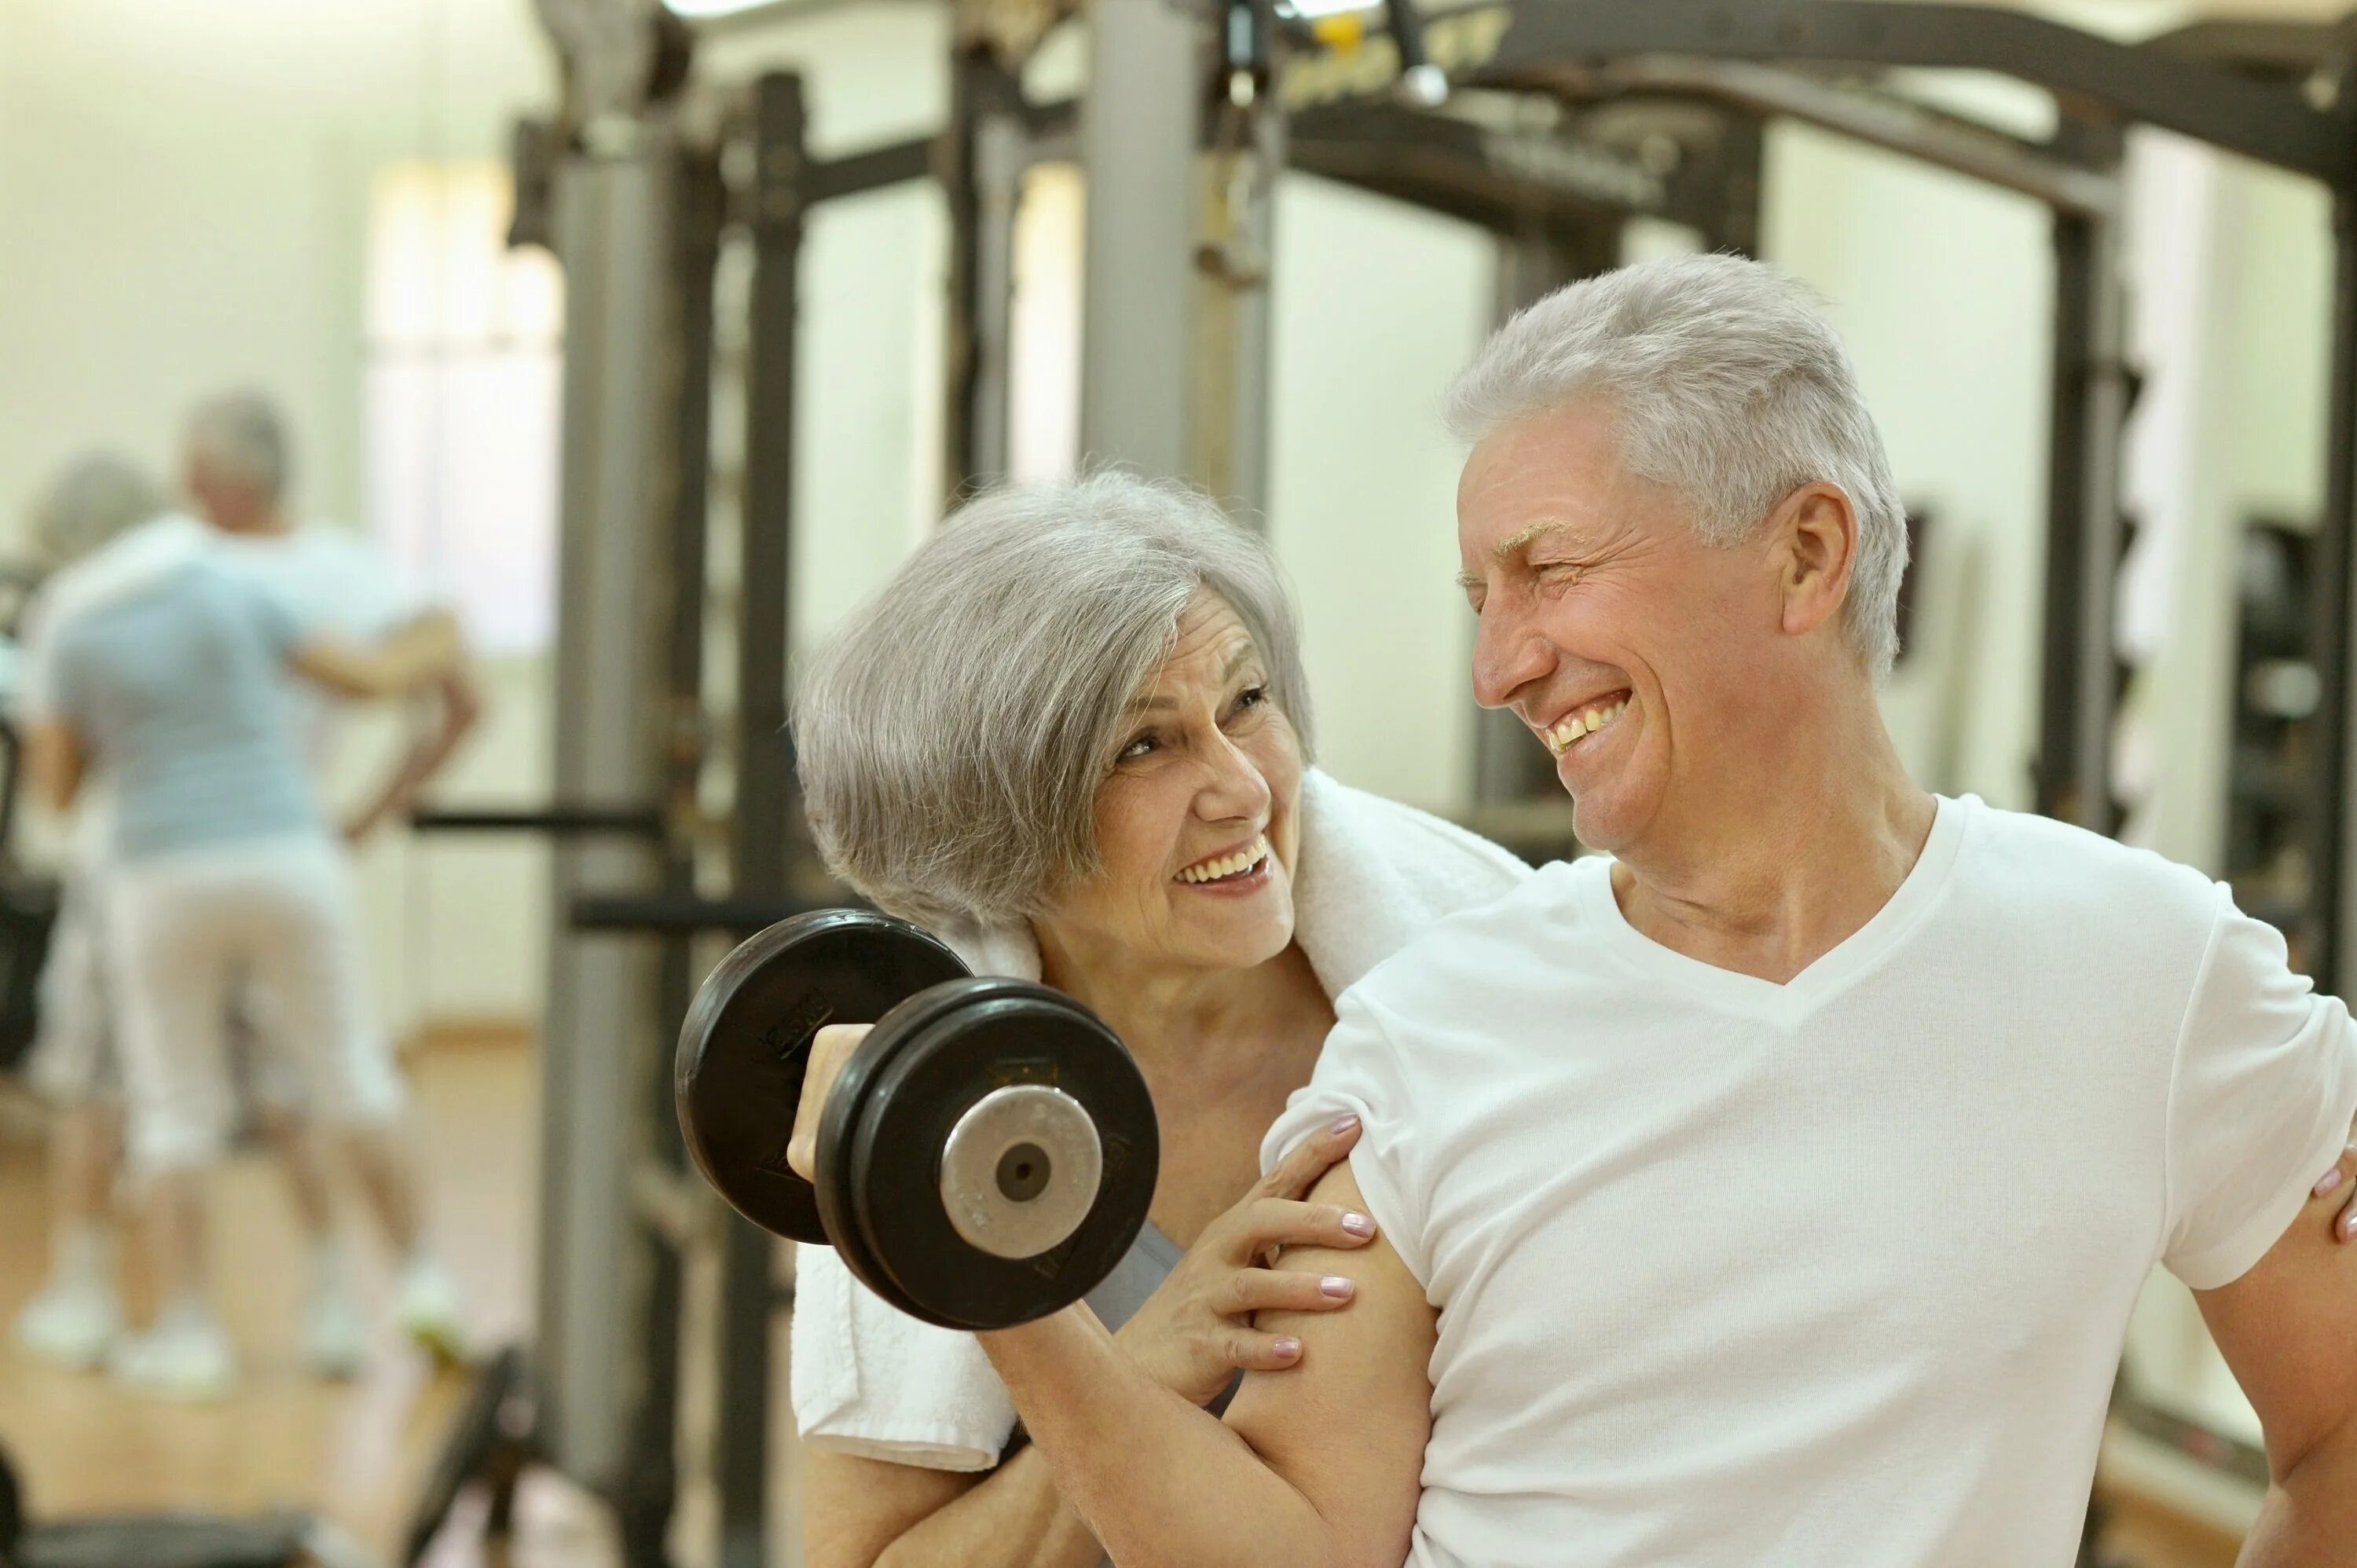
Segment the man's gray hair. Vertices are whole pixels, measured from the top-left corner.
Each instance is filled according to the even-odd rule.
[[[1846,609],[1847,633],[1878,682],[1897,656],[1897,600],[1908,553],[1905,515],[1879,434],[1860,393],[1854,364],[1805,284],[1763,263],[1730,255],[1702,254],[1641,263],[1567,285],[1522,311],[1497,331],[1449,392],[1448,424],[1470,445],[1517,421],[1589,395],[1609,399],[1617,417],[1620,458],[1634,474],[1680,491],[1706,541],[1730,545],[1750,535],[1780,501],[1806,482],[1830,483],[1846,494],[1857,516],[1858,539]]]
[[[118,453],[102,450],[86,454],[65,465],[34,500],[28,521],[28,534],[40,561],[50,569],[64,567],[96,551],[121,533],[162,513],[167,505],[164,493],[144,467]]]
[[[1180,615],[1200,589],[1218,595],[1240,618],[1265,662],[1270,693],[1309,750],[1310,717],[1295,610],[1269,547],[1191,489],[1114,471],[1072,480],[1005,487],[974,498],[840,627],[802,673],[791,724],[805,805],[819,849],[834,874],[886,909],[942,930],[1001,925],[1040,912],[1059,892],[1099,869],[1094,800],[1135,720],[1128,707],[1172,651]]]
[[[217,394],[201,401],[191,412],[185,429],[188,448],[211,467],[251,486],[274,502],[284,496],[291,475],[291,446],[285,423],[274,402],[258,391],[245,389]]]

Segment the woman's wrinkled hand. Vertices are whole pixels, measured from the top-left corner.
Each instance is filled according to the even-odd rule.
[[[1326,1170],[1347,1155],[1361,1133],[1356,1118],[1344,1118],[1304,1141],[1239,1202],[1207,1227],[1168,1278],[1115,1336],[1116,1342],[1157,1381],[1198,1405],[1208,1404],[1226,1388],[1235,1369],[1275,1370],[1297,1365],[1302,1352],[1298,1340],[1254,1329],[1250,1317],[1259,1310],[1331,1311],[1350,1304],[1353,1281],[1264,1267],[1277,1248],[1304,1245],[1351,1250],[1365,1245],[1375,1234],[1371,1219],[1338,1207],[1303,1201]]]
[[[2315,1199],[2327,1199],[2338,1193],[2345,1199],[2332,1219],[2332,1236],[2339,1242],[2357,1241],[2357,1142],[2352,1142],[2344,1151],[2335,1166],[2321,1178],[2313,1190]]]
[[[788,1151],[788,1165],[804,1181],[814,1181],[816,1136],[826,1098],[845,1063],[873,1025],[824,1026],[817,1030],[812,1045]]]

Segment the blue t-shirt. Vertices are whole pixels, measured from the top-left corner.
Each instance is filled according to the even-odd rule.
[[[124,863],[251,838],[325,830],[284,689],[287,659],[305,631],[295,610],[258,583],[199,558],[175,568],[151,585],[75,618],[59,629],[52,657],[57,713],[81,734],[95,766],[106,770],[114,789],[112,856]]]

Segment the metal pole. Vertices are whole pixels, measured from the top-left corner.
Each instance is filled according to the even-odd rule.
[[[1216,148],[1200,165],[1202,218],[1194,281],[1192,403],[1188,474],[1255,525],[1262,521],[1268,499],[1270,428],[1271,279],[1276,179],[1286,165],[1286,116],[1273,94],[1264,94],[1245,111],[1232,104],[1223,111],[1237,145]]]
[[[797,808],[785,731],[794,469],[796,338],[806,122],[802,80],[789,73],[761,78],[755,92],[756,167],[752,215],[756,258],[750,321],[737,656],[738,734],[731,893],[738,898],[782,894],[787,885],[787,819]],[[721,1514],[721,1562],[725,1568],[763,1568],[767,1518],[767,1438],[771,1396],[770,1345],[774,1316],[774,1244],[764,1232],[731,1214],[725,1232],[721,1290],[719,1417],[715,1464]]]
[[[667,621],[673,601],[670,537],[677,333],[674,268],[665,242],[673,229],[674,159],[667,138],[649,131],[612,156],[572,157],[560,173],[554,198],[557,250],[568,279],[553,780],[559,800],[648,801],[661,795],[668,736]],[[594,1488],[617,1496],[626,1465],[647,1253],[632,1216],[628,1176],[642,1151],[651,1053],[662,1034],[655,946],[641,938],[575,932],[560,925],[552,939],[543,1062],[543,1144],[537,1339],[553,1461]],[[655,844],[637,837],[560,838],[552,853],[552,908],[565,911],[581,893],[649,886],[662,873]]]
[[[1084,459],[1120,462],[1154,476],[1189,476],[1197,156],[1201,85],[1200,23],[1187,10],[1166,0],[1099,0],[1092,16],[1090,87],[1079,134],[1085,181],[1081,445]]]
[[[2352,773],[2350,749],[2357,736],[2351,705],[2357,697],[2357,679],[2352,679],[2352,616],[2357,616],[2357,573],[2352,573],[2352,513],[2357,511],[2357,193],[2336,192],[2334,214],[2335,261],[2325,504],[2313,543],[2312,657],[2320,682],[2320,697],[2312,724],[2310,798],[2307,816],[2311,876],[2309,929],[2299,934],[2309,972],[2320,991],[2338,994],[2357,972],[2357,912],[2350,905],[2357,891],[2357,869],[2350,862],[2357,839],[2347,832],[2347,790]]]
[[[666,654],[668,697],[665,816],[679,828],[693,822],[704,751],[702,693],[714,282],[725,198],[716,157],[684,152],[678,157],[674,261],[677,272],[679,371],[672,515],[672,603]],[[667,1538],[677,1491],[676,1455],[684,1268],[680,1250],[665,1241],[651,1240],[640,1384],[626,1473],[620,1479],[617,1511],[625,1563],[630,1568],[660,1568],[669,1562]],[[669,1072],[656,1071],[647,1077],[648,1159],[665,1176],[683,1175],[685,1163]],[[692,932],[662,939],[657,982],[659,1015],[669,1029],[685,1015],[694,982]],[[694,893],[694,840],[691,832],[674,830],[665,849],[662,886],[667,896]]]
[[[2126,291],[2120,263],[2118,221],[2109,211],[2056,212],[2051,435],[2040,746],[2034,789],[2040,811],[2109,834],[2117,825],[2110,782],[2111,746],[2118,685],[2114,624],[2123,526],[2119,492],[2120,446],[2128,397],[2126,355]],[[2115,174],[2122,139],[2116,127],[2071,121],[2062,139],[2078,145],[2096,165]]]
[[[934,152],[949,217],[946,450],[942,472],[951,502],[1006,473],[1009,335],[1013,281],[1013,231],[1023,168],[1022,127],[1003,108],[1008,85],[985,47],[962,43],[951,59],[951,112]]]

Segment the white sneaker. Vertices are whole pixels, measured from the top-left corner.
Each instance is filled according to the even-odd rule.
[[[38,1360],[70,1370],[91,1371],[103,1365],[121,1326],[120,1305],[113,1291],[101,1284],[87,1283],[53,1283],[27,1304],[15,1324],[15,1339],[22,1350]]]
[[[438,1360],[451,1365],[464,1364],[468,1359],[468,1341],[461,1319],[461,1308],[457,1283],[436,1262],[420,1258],[403,1270],[396,1315],[401,1329]]]
[[[306,1307],[300,1335],[299,1351],[304,1367],[314,1375],[330,1380],[355,1377],[366,1361],[368,1327],[357,1304],[342,1290],[315,1289]]]
[[[208,1401],[222,1399],[233,1391],[236,1380],[235,1354],[225,1332],[209,1314],[187,1313],[166,1317],[145,1334],[125,1338],[116,1348],[110,1365],[116,1380],[139,1391],[178,1400]]]

